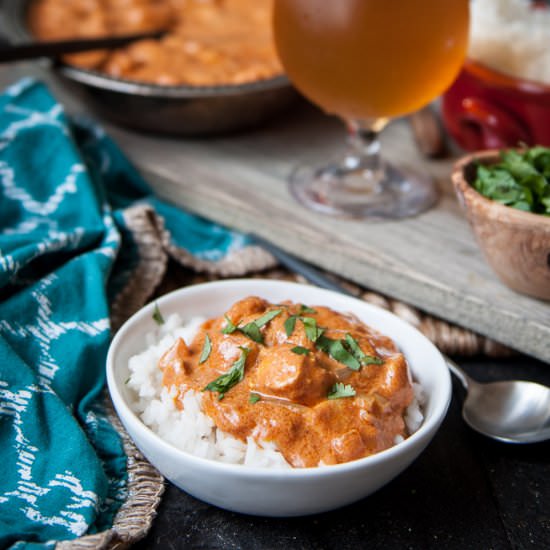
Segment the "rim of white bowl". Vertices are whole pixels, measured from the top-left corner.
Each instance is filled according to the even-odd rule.
[[[369,464],[373,465],[399,455],[408,455],[407,451],[418,444],[428,443],[445,417],[451,400],[451,378],[444,357],[430,340],[414,327],[391,312],[355,298],[333,291],[310,285],[291,282],[266,279],[248,279],[240,278],[196,284],[178,289],[164,295],[146,305],[129,318],[118,331],[113,339],[109,348],[106,362],[108,388],[116,410],[122,421],[129,424],[166,453],[201,466],[243,477],[285,478],[289,476],[322,477],[361,469]],[[435,406],[430,416],[424,419],[419,429],[404,440],[387,449],[366,457],[344,463],[302,468],[270,468],[227,463],[197,456],[182,450],[167,442],[142,422],[126,401],[115,378],[115,357],[117,350],[130,330],[145,317],[151,318],[156,306],[161,307],[163,303],[169,302],[177,298],[211,289],[226,288],[229,292],[244,285],[253,292],[243,292],[243,297],[254,294],[254,289],[269,288],[275,286],[299,289],[307,289],[323,295],[336,297],[340,300],[368,309],[380,316],[396,321],[415,333],[438,359],[440,364],[434,368],[441,369],[442,380],[436,396],[430,394],[429,399],[435,399]]]

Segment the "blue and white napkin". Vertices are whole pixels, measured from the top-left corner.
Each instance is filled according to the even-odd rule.
[[[27,79],[8,88],[0,98],[0,547],[53,547],[56,542],[108,529],[119,506],[126,499],[126,458],[119,436],[108,421],[102,405],[105,357],[113,328],[146,301],[164,274],[168,256],[199,269],[232,276],[268,266],[273,259],[248,243],[245,237],[159,201],[114,143],[94,124],[71,120],[42,83]]]

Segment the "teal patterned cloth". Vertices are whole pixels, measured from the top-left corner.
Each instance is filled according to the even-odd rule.
[[[118,435],[109,423],[102,407],[105,357],[111,334],[109,305],[124,288],[140,260],[137,244],[125,213],[131,207],[145,204],[162,217],[169,240],[167,246],[189,258],[214,265],[248,246],[244,237],[158,201],[114,143],[97,126],[70,120],[43,84],[27,79],[8,88],[0,98],[0,548],[53,547],[55,541],[73,538],[110,528],[115,513],[126,496],[126,458]]]

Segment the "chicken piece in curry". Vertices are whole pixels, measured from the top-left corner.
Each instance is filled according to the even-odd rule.
[[[259,297],[248,297],[234,304],[223,316],[206,321],[189,346],[180,338],[161,358],[159,366],[163,373],[163,385],[175,392],[176,407],[181,408],[184,393],[191,389],[201,391],[204,412],[211,417],[218,428],[244,442],[251,436],[257,441],[273,441],[292,467],[306,467],[347,462],[379,452],[394,445],[397,436],[407,437],[404,416],[413,399],[413,390],[406,360],[391,339],[368,327],[352,315],[339,313],[326,307],[310,307],[289,302],[273,304]]]
[[[78,38],[86,38],[161,30],[166,30],[167,34],[159,40],[142,40],[112,51],[104,50],[66,56],[65,60],[69,63],[87,69],[94,69],[119,78],[163,85],[196,85],[201,86],[239,84],[273,77],[282,73],[282,68],[278,60],[272,35],[271,24],[272,0],[35,0],[31,4],[28,17],[29,28],[38,39],[45,41]]]

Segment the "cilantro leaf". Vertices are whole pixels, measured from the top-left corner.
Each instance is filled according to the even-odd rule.
[[[261,400],[261,396],[259,394],[252,392],[251,392],[249,396],[249,403],[254,404]]]
[[[226,324],[222,331],[223,334],[231,334],[237,330],[237,327],[227,315],[224,315],[225,321],[226,319]]]
[[[538,171],[548,179],[550,178],[550,148],[540,146],[536,146],[532,148],[527,150],[525,154],[526,160],[531,163]]]
[[[292,315],[285,321],[284,326],[287,337],[290,337],[294,331],[296,323],[298,316],[294,315]]]
[[[304,325],[306,336],[311,342],[316,342],[318,338],[322,335],[324,329],[320,329],[317,325],[317,321],[313,318],[309,317],[298,317]]]
[[[368,365],[373,364],[380,365],[384,363],[384,361],[377,357],[365,354],[361,349],[357,341],[348,333],[347,333],[345,338],[345,342],[348,348],[354,357],[359,361],[361,365]]]
[[[316,340],[316,347],[320,350],[328,354],[329,354],[330,347],[332,343],[335,341],[323,335]]]
[[[238,327],[239,332],[240,331],[254,341],[261,344],[264,342],[262,333],[260,332],[260,328],[264,326],[283,311],[281,309],[269,311],[257,319],[243,327]]]
[[[218,399],[222,400],[228,391],[242,380],[244,376],[244,370],[247,357],[250,352],[250,349],[245,347],[239,346],[242,351],[240,358],[234,362],[231,368],[224,374],[220,376],[205,386],[202,391],[210,391],[219,393]]]
[[[533,164],[527,161],[521,154],[514,150],[509,150],[501,153],[502,160],[507,169],[517,182],[518,181],[529,176],[539,174]]]
[[[205,338],[202,351],[199,360],[199,365],[205,362],[208,358],[211,352],[212,347],[211,345],[211,341],[208,335],[209,334],[205,334]]]
[[[275,309],[277,310],[272,310],[267,312],[263,315],[254,321],[258,328],[260,328],[267,324],[269,322],[274,318],[278,316],[282,311],[282,309]]]
[[[360,361],[348,351],[344,345],[344,341],[331,339],[323,335],[321,335],[317,341],[316,346],[322,351],[326,353],[335,360],[343,364],[352,370],[356,371],[360,370],[361,366]]]
[[[364,366],[370,365],[372,364],[376,365],[380,365],[384,364],[384,360],[378,357],[371,356],[369,355],[365,355],[365,357],[361,360],[361,364]]]
[[[153,320],[159,325],[164,325],[165,321],[161,313],[157,303],[155,303],[154,310],[152,316]]]
[[[291,347],[291,352],[292,352],[299,355],[309,355],[310,351],[310,350],[304,347],[300,346],[296,346],[292,348]]]
[[[501,152],[501,161],[492,165],[478,165],[476,178],[472,185],[478,192],[490,199],[510,207],[543,215],[550,216],[550,206],[547,199],[550,195],[550,148],[538,146],[522,152],[511,150]]]
[[[350,397],[355,397],[356,393],[355,389],[350,385],[345,385],[342,383],[336,383],[331,389],[328,395],[328,399],[336,399]]]
[[[263,343],[263,337],[258,326],[255,322],[251,322],[243,327],[238,327],[238,330],[255,342],[259,343]]]
[[[227,334],[231,334],[238,330],[255,342],[262,344],[263,342],[263,337],[259,329],[262,327],[282,312],[282,309],[269,311],[257,319],[241,327],[234,324],[227,315],[224,316],[226,320],[226,326],[222,329],[222,333]]]

